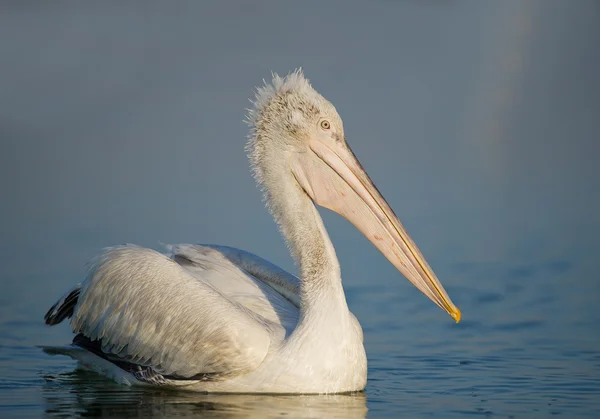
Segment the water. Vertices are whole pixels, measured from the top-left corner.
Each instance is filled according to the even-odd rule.
[[[350,2],[307,7],[301,5],[239,4],[233,13],[226,6],[178,3],[178,9],[157,3],[140,10],[121,5],[53,5],[31,10],[19,2],[8,3],[0,17],[0,55],[5,58],[0,88],[0,417],[147,416],[254,417],[549,417],[597,417],[600,413],[600,294],[597,253],[600,248],[600,178],[597,160],[600,150],[600,56],[597,2],[589,1],[532,0],[497,2],[417,2],[375,3],[368,9]],[[354,228],[338,216],[322,211],[341,263],[348,303],[363,325],[370,377],[364,393],[332,396],[205,395],[124,388],[76,368],[72,360],[45,355],[36,345],[61,345],[72,338],[67,326],[44,327],[42,314],[65,291],[84,276],[84,263],[103,247],[128,241],[160,249],[160,243],[209,242],[248,249],[287,269],[294,268],[249,176],[242,146],[246,128],[240,121],[252,87],[271,70],[285,72],[301,64],[318,89],[334,102],[343,117],[350,145],[418,244],[464,316],[457,325],[403,279]]]

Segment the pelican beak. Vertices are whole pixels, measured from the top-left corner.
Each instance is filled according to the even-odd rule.
[[[461,312],[453,303],[420,251],[386,201],[375,186],[350,148],[345,142],[339,141],[329,144],[312,138],[309,143],[310,151],[292,161],[292,171],[301,186],[316,204],[334,211],[343,216],[362,232],[405,277],[436,304],[445,311],[458,323],[461,318]]]

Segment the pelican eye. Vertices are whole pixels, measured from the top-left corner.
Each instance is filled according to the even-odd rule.
[[[320,124],[321,128],[325,130],[329,130],[331,126],[330,122],[326,120],[322,120]]]

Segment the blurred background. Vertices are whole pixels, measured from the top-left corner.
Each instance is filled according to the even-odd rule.
[[[321,210],[339,257],[350,308],[362,322],[370,363],[370,381],[358,415],[388,415],[392,412],[449,416],[473,412],[589,415],[600,408],[592,396],[600,391],[599,281],[600,215],[600,2],[593,0],[424,1],[328,2],[62,2],[4,1],[0,7],[0,362],[5,413],[25,415],[74,408],[80,401],[58,407],[43,394],[55,377],[74,368],[72,361],[51,359],[33,345],[68,343],[71,336],[67,325],[49,329],[41,324],[48,306],[85,275],[85,263],[103,247],[128,242],[160,249],[160,243],[220,243],[251,251],[292,272],[296,269],[251,177],[244,151],[247,129],[243,119],[254,89],[275,72],[284,75],[300,66],[318,91],[333,102],[343,119],[349,144],[416,241],[464,316],[458,326],[411,286],[356,229],[339,216]],[[75,394],[84,388],[66,379],[56,391]]]

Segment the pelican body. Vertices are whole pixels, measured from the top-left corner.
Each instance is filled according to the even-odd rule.
[[[84,366],[125,384],[186,388],[203,392],[336,393],[363,390],[367,379],[367,363],[361,326],[348,308],[343,289],[338,259],[315,204],[336,211],[358,228],[404,276],[436,304],[459,322],[460,314],[420,252],[390,207],[374,185],[346,142],[341,118],[332,104],[314,90],[301,71],[296,71],[283,78],[275,75],[272,82],[258,89],[248,117],[250,132],[247,148],[256,181],[264,192],[267,204],[300,270],[297,277],[248,252],[224,246],[184,244],[169,246],[167,254],[132,245],[108,248],[91,262],[87,277],[51,307],[45,317],[46,324],[53,325],[69,318],[75,336],[71,345],[45,350],[71,356]]]

